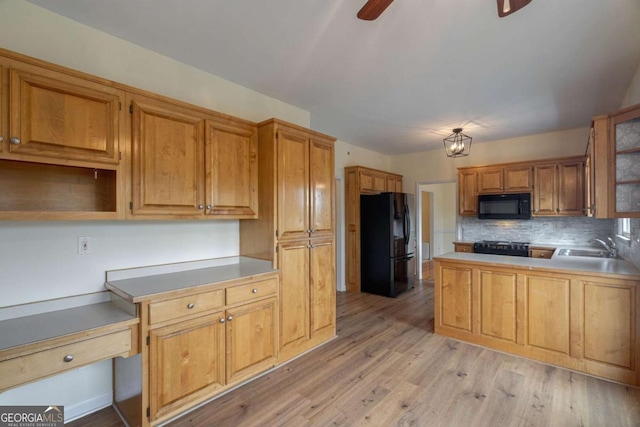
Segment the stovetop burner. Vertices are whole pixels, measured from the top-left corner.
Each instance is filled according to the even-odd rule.
[[[498,241],[484,240],[479,242],[474,243],[474,252],[479,253],[503,255],[520,256],[526,257],[529,256],[529,242]]]

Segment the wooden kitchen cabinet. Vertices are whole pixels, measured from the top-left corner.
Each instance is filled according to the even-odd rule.
[[[458,174],[458,206],[459,204],[458,214],[462,216],[478,216],[478,200],[477,171],[473,169],[459,169]]]
[[[150,406],[151,422],[179,409],[190,402],[214,393],[225,385],[225,366],[224,361],[225,351],[225,324],[220,322],[224,317],[224,312],[218,312],[206,316],[156,329],[150,331],[149,361],[150,395]]]
[[[350,166],[345,168],[345,202],[346,236],[345,248],[346,270],[346,287],[348,292],[360,292],[360,285],[361,279],[360,268],[360,194],[377,194],[381,192],[402,192],[402,176],[361,166]],[[374,184],[376,177],[382,177],[380,181],[386,181],[386,188]]]
[[[119,363],[115,365],[115,404],[129,424],[145,426],[161,424],[212,397],[275,366],[278,360],[278,342],[279,320],[278,314],[280,281],[278,272],[270,272],[208,285],[198,285],[192,289],[178,287],[173,291],[136,298],[141,320],[140,338],[142,352],[138,363]],[[141,367],[142,371],[139,379],[132,379],[130,374]],[[131,396],[131,389],[141,388],[140,394]]]
[[[282,276],[282,283],[280,291],[281,305],[288,308],[280,313],[280,360],[285,360],[335,335],[335,252],[333,239],[322,240],[282,241],[279,245],[279,266]],[[298,283],[298,286],[287,286],[286,283]]]
[[[335,336],[335,288],[334,209],[335,186],[334,161],[334,138],[276,119],[270,119],[258,125],[259,145],[259,219],[240,222],[240,251],[242,255],[273,261],[274,266],[281,271],[279,314],[280,331],[279,340],[279,362],[290,359]]]
[[[614,163],[613,174],[614,179],[611,188],[613,189],[610,201],[614,216],[618,218],[640,218],[640,167],[637,167],[640,163],[640,104],[619,111],[610,116],[610,155]]]
[[[534,166],[534,175],[533,210],[532,215],[537,216],[584,216],[586,212],[584,204],[584,157],[572,159],[567,159]]]
[[[457,252],[473,253],[473,243],[454,242],[454,251]]]
[[[252,377],[275,365],[278,355],[277,340],[278,311],[276,298],[270,298],[265,300],[249,304],[240,305],[226,310],[226,385],[234,384]]]
[[[205,134],[206,138],[205,186],[206,202],[206,214],[220,218],[247,219],[258,218],[258,171],[257,162],[258,150],[257,129],[255,125],[236,121],[225,118],[209,117],[206,122]]]
[[[459,261],[435,258],[435,333],[453,338],[631,385],[640,385],[640,342],[638,335],[640,320],[638,315],[640,276],[630,276],[529,267],[522,268],[506,263],[500,266],[480,261]]]
[[[278,179],[277,183],[278,193],[278,213],[278,235],[280,239],[295,239],[331,235],[333,231],[333,197],[334,178],[331,173],[333,162],[333,142],[317,138],[299,130],[280,125],[275,135],[278,142]],[[295,212],[300,214],[286,214]]]
[[[98,79],[0,49],[0,186],[4,189],[0,194],[0,219],[41,220],[70,219],[119,219],[124,215],[119,184],[124,176],[121,166],[120,126],[124,116],[119,107],[124,100],[124,92]]]
[[[204,165],[205,143],[204,136],[205,120],[199,112],[189,110],[165,101],[135,95],[128,99],[132,109],[132,177],[133,185],[131,210],[133,215],[174,215],[199,216],[204,213]]]
[[[109,86],[41,67],[10,60],[8,68],[9,96],[9,130],[5,141],[8,157],[20,160],[38,159],[55,159],[59,161],[75,160],[99,164],[118,164],[120,155],[119,134],[120,107],[124,101],[124,92]]]
[[[597,116],[592,119],[591,129],[586,152],[585,167],[585,204],[587,216],[598,218],[610,218],[610,195],[614,193],[610,189],[610,177],[609,170],[612,169],[610,162],[609,137],[609,123],[608,116]]]
[[[134,218],[192,218],[196,219],[215,218],[257,218],[257,136],[255,126],[249,123],[210,115],[172,102],[136,95],[129,95],[127,101],[131,105],[132,151],[132,194],[131,213]]]
[[[480,194],[488,193],[493,194],[508,192],[530,192],[533,186],[532,179],[531,166],[523,165],[525,166],[493,167],[479,168],[477,172],[478,192]]]

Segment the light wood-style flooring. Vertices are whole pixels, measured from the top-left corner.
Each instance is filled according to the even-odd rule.
[[[395,299],[367,294],[338,294],[338,338],[260,378],[174,421],[170,426],[296,426],[640,426],[640,390],[460,342],[433,334],[433,284],[425,282]],[[69,424],[73,426],[122,426],[113,409],[108,408]]]

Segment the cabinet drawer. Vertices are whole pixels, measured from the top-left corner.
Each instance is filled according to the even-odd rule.
[[[77,368],[94,362],[119,356],[127,356],[132,347],[132,340],[131,329],[113,333],[69,344],[43,351],[7,360],[0,363],[0,390],[22,384],[67,370]]]
[[[530,257],[535,258],[549,259],[553,256],[554,250],[544,249],[531,249],[530,253]]]
[[[149,323],[154,324],[203,312],[222,307],[224,306],[224,290],[221,289],[205,293],[195,294],[160,302],[152,303],[149,306]]]
[[[272,279],[256,282],[254,282],[244,285],[228,288],[226,290],[226,298],[229,305],[248,301],[276,294],[277,288],[277,279]]]

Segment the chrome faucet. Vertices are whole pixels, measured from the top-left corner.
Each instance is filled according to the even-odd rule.
[[[595,238],[591,240],[599,243],[606,248],[608,253],[607,256],[609,258],[618,258],[618,250],[617,246],[615,242],[611,237],[607,237],[607,239],[610,243],[610,244],[600,239]]]

